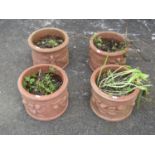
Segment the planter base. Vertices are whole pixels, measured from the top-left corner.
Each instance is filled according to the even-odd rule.
[[[120,117],[114,118],[110,118],[105,116],[96,109],[96,108],[90,100],[90,104],[91,108],[96,115],[101,118],[107,121],[116,122],[121,121],[125,119],[131,115],[132,111],[132,108],[127,114],[127,115]]]
[[[41,121],[48,121],[56,119],[62,115],[66,110],[68,106],[68,100],[67,103],[62,112],[54,116],[49,118],[45,118],[37,117],[36,116],[31,114],[25,107],[25,109],[29,116],[31,116],[33,119]]]

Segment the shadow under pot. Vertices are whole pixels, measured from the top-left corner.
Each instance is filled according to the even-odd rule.
[[[33,118],[39,120],[43,121],[47,121],[55,119],[62,115],[66,110],[68,106],[68,89],[67,91],[68,83],[68,78],[64,70],[57,66],[53,65],[46,64],[42,64],[40,65],[36,65],[29,68],[23,71],[19,77],[18,82],[18,88],[20,93],[22,97],[22,101],[25,107],[26,112]]]
[[[120,34],[115,32],[107,31],[105,32],[99,32],[94,35],[90,38],[89,45],[89,65],[92,71],[93,71],[97,68],[103,65],[106,59],[107,59],[106,65],[107,64],[117,64],[121,65],[126,64],[126,55],[128,51],[128,43],[126,38]]]
[[[66,32],[60,29],[56,28],[43,28],[33,32],[29,37],[28,39],[28,43],[30,47],[32,50],[32,55],[33,65],[42,64],[53,64],[58,66],[62,68],[64,68],[68,65],[69,61],[69,55],[68,50],[69,38]]]
[[[90,80],[91,86],[91,95],[90,104],[91,108],[96,115],[101,118],[105,120],[115,122],[123,120],[130,116],[133,110],[133,108],[135,105],[136,100],[139,94],[140,90],[136,88],[135,90],[134,90],[129,94],[122,96],[113,96],[106,93],[100,89],[97,85],[97,79],[100,73],[100,69],[102,68],[97,68],[93,73]],[[105,65],[102,69],[103,72],[101,73],[107,73],[108,70],[112,70],[113,71],[119,68],[121,66],[119,65],[109,64],[111,65]],[[121,71],[126,70],[126,68],[122,66]]]

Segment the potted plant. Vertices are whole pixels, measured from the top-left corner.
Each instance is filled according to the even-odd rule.
[[[29,68],[23,71],[19,77],[18,82],[18,87],[19,91],[21,94],[23,103],[28,114],[35,119],[45,121],[51,120],[55,119],[64,113],[68,105],[68,89],[67,91],[68,83],[68,79],[66,74],[64,70],[57,66],[48,64],[39,64],[41,65],[36,65]]]
[[[91,107],[95,114],[103,119],[104,119],[108,121],[120,121],[128,117],[131,113],[136,102],[138,107],[139,105],[141,96],[147,93],[150,86],[148,78],[148,75],[136,68],[132,68],[128,66],[123,66],[114,64],[110,64],[108,65],[104,65],[101,67],[96,69],[93,73],[90,80],[92,89],[92,94],[90,102]]]
[[[69,62],[69,58],[68,49],[69,38],[66,32],[60,29],[56,28],[43,28],[36,31],[35,31],[30,35],[28,39],[28,43],[30,47],[32,50],[32,57],[33,63],[34,65],[39,64],[53,64],[63,68],[65,68]]]
[[[126,63],[126,55],[128,51],[128,45],[127,38],[118,33],[114,32],[106,31],[108,32],[99,32],[95,34],[90,38],[89,47],[89,64],[90,68],[94,71],[94,70],[102,65],[107,56],[109,57],[107,64],[118,64],[122,65]]]

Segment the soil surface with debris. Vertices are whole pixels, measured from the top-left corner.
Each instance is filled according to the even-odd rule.
[[[105,121],[97,117],[92,111],[89,104],[91,94],[90,77],[92,73],[89,67],[88,62],[89,40],[87,39],[96,32],[99,31],[115,31],[125,35],[127,24],[128,38],[135,43],[133,47],[129,49],[127,60],[127,64],[135,67],[139,66],[140,69],[146,73],[150,74],[150,78],[154,86],[155,84],[155,20],[0,20],[0,54],[0,67],[1,65],[0,83],[0,134],[68,134],[96,134],[139,134],[155,134],[155,102],[154,87],[151,88],[150,96],[142,100],[142,105],[139,110],[135,108],[131,116],[127,119],[121,122],[113,123]],[[70,62],[67,68],[65,69],[69,78],[69,106],[66,112],[59,118],[53,121],[45,122],[37,121],[28,116],[23,106],[20,94],[17,88],[17,80],[21,72],[32,65],[31,50],[27,42],[28,37],[33,31],[45,27],[56,27],[66,30],[70,38],[69,49],[69,54]]]

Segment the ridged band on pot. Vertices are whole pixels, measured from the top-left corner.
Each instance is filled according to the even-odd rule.
[[[89,64],[90,68],[94,71],[97,68],[104,64],[104,62],[107,56],[108,58],[107,64],[118,64],[122,65],[126,63],[126,55],[128,51],[128,47],[127,46],[124,50],[120,51],[110,52],[103,51],[97,48],[94,44],[94,37],[93,35],[90,39],[89,46]],[[101,36],[106,39],[113,39],[119,41],[126,41],[125,36],[124,38],[121,34],[114,32],[109,31],[105,32],[99,32],[95,34],[96,38],[97,36]]]
[[[28,39],[28,43],[32,50],[32,57],[33,63],[34,65],[41,64],[53,64],[58,66],[62,68],[64,68],[68,65],[69,61],[69,54],[68,50],[69,38],[66,32],[60,29],[56,28],[43,28],[33,32],[29,37]],[[45,37],[48,35],[60,37],[64,40],[64,42],[58,46],[53,48],[40,48],[33,43],[41,38]]]
[[[92,90],[91,88],[91,90],[92,96],[91,94],[90,104],[93,111],[99,117],[108,121],[120,121],[125,119],[132,113],[135,102],[137,97],[139,93],[139,89],[135,89],[133,92],[128,95],[122,96],[121,97],[111,96],[105,93],[101,90],[100,90],[96,84],[96,80],[98,76],[100,69],[101,68],[97,68],[93,73],[90,80]],[[105,65],[105,67],[103,69],[104,73],[105,72],[109,69],[115,70],[116,69],[120,67],[120,65],[111,64],[109,65]],[[125,66],[121,69],[126,70]]]
[[[36,65],[26,69],[26,70],[23,71],[19,77],[18,82],[18,87],[19,91],[21,94],[23,103],[28,114],[33,118],[38,120],[47,121],[55,119],[63,114],[67,108],[68,104],[68,89],[67,91],[68,83],[68,78],[64,70],[57,66],[48,64],[39,64],[41,65]],[[23,88],[22,84],[24,77],[32,74],[37,72],[41,69],[42,71],[47,72],[49,68],[49,66],[53,66],[55,69],[56,70],[56,74],[60,76],[63,82],[59,89],[55,92],[49,95],[40,96],[38,95],[31,94]]]

